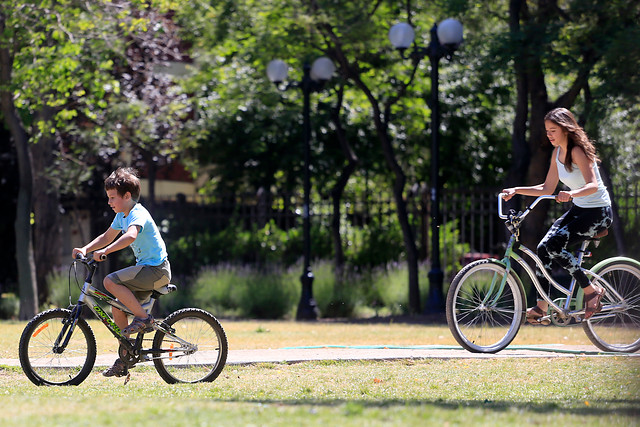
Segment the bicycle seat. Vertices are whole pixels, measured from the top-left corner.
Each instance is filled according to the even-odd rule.
[[[156,299],[163,295],[166,295],[177,290],[176,286],[172,284],[168,284],[160,288],[156,289],[155,289],[147,299],[141,302],[143,306],[147,303],[152,299]]]
[[[154,291],[162,295],[166,295],[177,290],[177,287],[171,283],[160,288]]]

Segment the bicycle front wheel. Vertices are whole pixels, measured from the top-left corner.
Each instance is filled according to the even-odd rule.
[[[170,335],[159,330],[156,332],[153,343],[153,359],[156,370],[166,382],[171,384],[180,382],[185,383],[210,382],[216,379],[225,365],[228,351],[228,345],[226,335],[222,327],[216,318],[204,310],[193,308],[189,308],[175,311],[165,319],[163,323],[174,330]]]
[[[607,284],[598,283],[607,289],[607,293],[602,300],[603,310],[582,323],[585,332],[594,345],[604,351],[619,352],[634,352],[640,350],[640,269],[637,264],[626,261],[618,261],[605,266],[594,273],[598,274]]]
[[[446,307],[446,316],[449,327],[456,341],[463,347],[469,351],[479,353],[495,353],[505,348],[515,337],[523,320],[524,311],[526,305],[524,293],[519,283],[513,275],[508,274],[505,267],[494,260],[480,260],[467,266],[457,274],[451,285],[447,296]]]
[[[96,342],[93,332],[87,322],[83,318],[78,318],[75,328],[71,329],[72,323],[71,311],[66,309],[52,309],[36,315],[27,325],[22,334],[19,345],[19,357],[22,368],[28,378],[36,385],[78,385],[86,379],[94,366],[96,355]]]

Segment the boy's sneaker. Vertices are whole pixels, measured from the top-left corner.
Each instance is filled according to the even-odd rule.
[[[118,377],[122,377],[128,375],[128,368],[125,362],[118,358],[117,358],[113,366],[102,373],[104,377],[111,377],[113,376]]]
[[[123,335],[130,335],[134,333],[138,333],[143,331],[145,332],[149,332],[153,330],[152,326],[154,322],[154,317],[150,313],[146,318],[134,317],[134,318],[130,325],[129,325],[122,330]]]

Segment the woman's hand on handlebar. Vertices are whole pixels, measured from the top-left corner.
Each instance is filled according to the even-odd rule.
[[[501,193],[503,200],[507,201],[509,200],[516,195],[516,191],[515,188],[509,188],[501,190]]]
[[[573,198],[569,192],[565,191],[560,191],[556,196],[555,198],[556,202],[561,203],[570,202],[572,199]]]

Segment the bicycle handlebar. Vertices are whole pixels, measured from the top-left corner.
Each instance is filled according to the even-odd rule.
[[[95,259],[88,257],[86,257],[80,253],[77,253],[75,257],[76,260],[81,262],[85,264],[95,263]],[[104,261],[107,257],[108,256],[104,254],[102,255],[101,255],[100,259]]]
[[[556,195],[543,195],[536,198],[519,216],[520,219],[524,219],[533,208],[541,201],[547,199],[555,199]],[[500,193],[498,196],[498,214],[501,219],[509,219],[508,215],[503,213],[502,204],[503,206],[502,200],[506,193]]]

